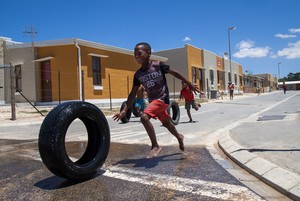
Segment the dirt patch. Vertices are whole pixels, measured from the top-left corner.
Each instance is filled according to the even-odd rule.
[[[55,106],[37,106],[37,111],[34,107],[30,106],[16,106],[15,111],[15,115],[16,119],[13,121],[42,121],[45,117]],[[12,120],[12,110],[11,106],[0,106],[0,122],[11,122]],[[100,108],[102,112],[103,112],[105,116],[110,116],[118,112],[119,112],[120,108],[112,108],[112,110],[109,109],[111,108]]]

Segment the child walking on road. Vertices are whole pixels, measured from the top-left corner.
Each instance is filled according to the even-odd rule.
[[[151,150],[146,158],[152,158],[156,156],[160,153],[161,149],[157,141],[155,131],[153,125],[150,121],[151,118],[158,118],[162,123],[177,139],[179,144],[179,148],[184,152],[184,136],[179,133],[171,121],[170,117],[166,111],[168,107],[169,103],[169,92],[166,80],[165,74],[169,73],[175,77],[185,82],[193,92],[199,92],[199,89],[190,82],[178,72],[170,68],[170,66],[157,61],[150,61],[151,49],[150,44],[143,42],[137,44],[134,49],[134,53],[135,59],[141,66],[134,74],[133,86],[131,91],[128,97],[126,102],[127,104],[121,112],[114,115],[113,119],[117,121],[124,117],[130,107],[136,96],[137,91],[140,85],[143,85],[148,95],[149,104],[141,115],[141,121],[146,130],[151,141]]]
[[[234,88],[234,84],[231,82],[228,83],[228,87],[230,94],[230,99],[233,100]]]
[[[188,116],[189,118],[189,122],[194,123],[196,122],[192,120],[191,112],[190,111],[191,107],[195,109],[197,112],[201,105],[195,101],[193,92],[186,83],[182,81],[182,88],[180,94],[180,98],[179,102],[183,97],[185,100],[185,108],[187,111]]]

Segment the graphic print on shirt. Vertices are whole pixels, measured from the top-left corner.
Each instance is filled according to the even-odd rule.
[[[167,71],[166,70],[169,66],[165,65],[161,66],[159,62],[152,62],[149,67],[146,71],[142,71],[141,69],[138,70],[135,75],[135,79],[137,79],[139,83],[143,85],[148,94],[149,100],[150,102],[155,99],[159,99],[164,100],[165,103],[168,103],[168,89],[166,83],[166,79],[163,70]]]
[[[143,76],[139,78],[141,83],[145,83],[145,84],[149,90],[150,88],[155,86],[155,82],[160,79],[161,76],[162,78],[162,72],[160,71],[158,72],[150,72],[149,74],[143,75]]]

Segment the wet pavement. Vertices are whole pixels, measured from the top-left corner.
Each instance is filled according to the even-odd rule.
[[[207,149],[203,147],[189,147],[184,153],[179,150],[177,146],[165,146],[163,154],[152,160],[146,159],[145,155],[149,150],[149,145],[133,145],[112,143],[110,152],[107,160],[104,165],[92,179],[79,183],[60,178],[52,174],[44,165],[40,160],[37,148],[37,142],[17,142],[1,140],[1,144],[6,144],[6,148],[1,150],[0,196],[1,200],[110,200],[207,200],[211,201],[216,200],[264,200],[252,192],[231,175],[212,159]],[[78,143],[68,142],[73,146],[78,146]]]

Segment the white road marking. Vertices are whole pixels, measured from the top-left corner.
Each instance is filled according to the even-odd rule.
[[[195,111],[191,113],[193,116],[196,115],[200,115],[200,114],[212,112],[218,110],[217,108],[212,109],[204,111],[200,111],[201,109],[200,107],[199,111]],[[180,115],[181,119],[182,118],[188,117],[188,115]]]
[[[125,131],[115,132],[116,131],[111,132],[111,139],[112,141],[123,140],[132,138],[136,136],[140,136],[137,138],[142,139],[149,138],[147,132],[145,131],[137,131],[127,130],[129,131]],[[162,136],[168,134],[167,132],[163,132],[156,134],[157,137]]]
[[[137,132],[125,132],[121,134],[118,135],[114,135],[112,132],[111,136],[111,139],[121,139],[128,138],[141,135],[147,135],[146,131],[139,131]]]
[[[109,177],[147,185],[155,186],[161,188],[169,189],[198,195],[203,196],[210,197],[222,200],[241,200],[241,198],[248,201],[253,200],[257,201],[264,200],[247,188],[242,186],[224,183],[218,182],[206,181],[198,179],[193,179],[185,178],[169,175],[155,174],[147,172],[139,171],[135,171],[125,168],[114,166],[109,166],[103,175]]]

